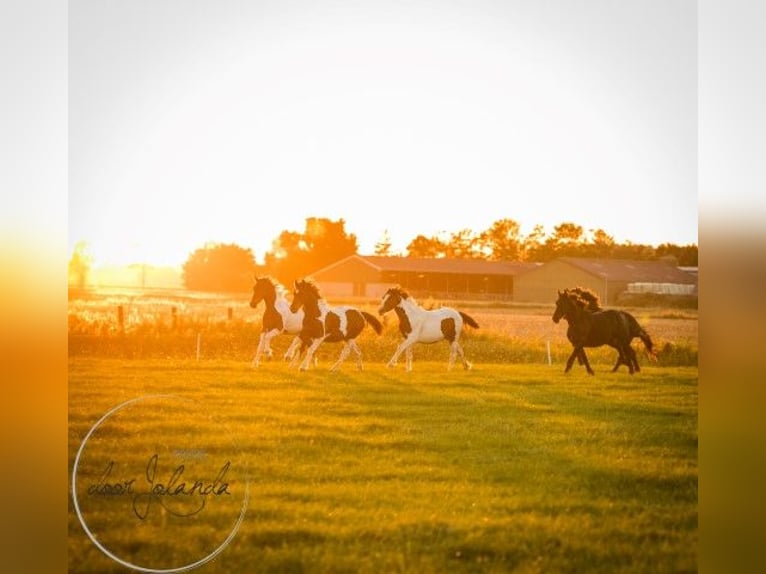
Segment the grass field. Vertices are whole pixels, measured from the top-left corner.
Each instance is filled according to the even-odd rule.
[[[697,570],[697,399],[696,332],[693,362],[689,367],[642,361],[643,371],[631,377],[625,372],[610,374],[614,353],[593,354],[596,377],[588,377],[580,367],[565,376],[560,356],[568,350],[562,346],[551,367],[535,354],[534,362],[495,360],[482,352],[478,335],[466,339],[466,351],[480,356],[473,371],[446,371],[446,349],[416,352],[415,372],[386,369],[369,350],[365,372],[356,372],[349,362],[340,373],[329,374],[326,361],[307,373],[298,373],[275,361],[255,370],[249,368],[250,353],[231,359],[205,357],[200,362],[169,353],[165,358],[124,358],[101,352],[69,351],[69,462],[71,471],[77,449],[93,423],[119,402],[143,395],[170,393],[196,400],[226,422],[228,438],[239,445],[238,465],[246,465],[251,493],[244,522],[231,543],[199,572],[692,572]],[[157,447],[156,429],[170,441],[193,433],[193,423],[180,417],[161,423],[148,419],[115,421],[115,458],[141,461]],[[103,555],[85,535],[69,500],[69,572],[125,572],[124,568]],[[116,539],[141,545],[140,528],[110,517],[105,509],[101,517]],[[156,545],[157,563],[175,546],[201,543],[207,526],[201,523],[184,539]],[[150,559],[156,541],[146,540]],[[551,315],[540,312],[547,328]]]

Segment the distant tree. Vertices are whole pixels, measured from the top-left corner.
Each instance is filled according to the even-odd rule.
[[[253,252],[248,248],[244,248],[234,244],[227,244],[209,243],[193,252],[183,265],[183,281],[186,288],[201,291],[219,292],[246,291],[251,285],[254,272],[256,267]]]
[[[407,246],[407,253],[408,257],[434,258],[439,257],[444,257],[446,254],[446,246],[443,241],[436,237],[429,238],[422,235],[417,235]]]
[[[582,257],[605,258],[609,258],[612,254],[615,244],[613,237],[607,234],[604,230],[599,228],[595,230],[590,230],[591,240],[582,247]]]
[[[344,219],[335,221],[325,218],[310,217],[306,219],[304,232],[300,233],[292,231],[283,231],[272,244],[272,250],[264,256],[266,270],[280,281],[287,284],[298,278],[304,277],[340,259],[356,253],[358,249],[356,235],[346,233]]]
[[[528,261],[540,262],[544,261],[544,240],[546,235],[544,227],[538,223],[533,229],[523,240],[522,246],[523,260]]]
[[[520,234],[520,224],[514,220],[505,218],[495,221],[489,228],[480,234],[479,239],[479,248],[489,260],[510,260],[515,261],[520,259],[522,254],[522,246],[523,240]]]
[[[88,244],[84,241],[78,241],[74,246],[72,254],[68,264],[68,283],[82,289],[86,286],[90,270],[93,262],[93,258],[89,251]]]
[[[445,246],[445,256],[450,258],[461,259],[469,259],[481,257],[479,238],[471,229],[464,228],[458,231],[451,233],[448,240],[444,242]]]
[[[388,230],[384,230],[382,238],[375,244],[374,249],[374,254],[380,256],[391,256],[391,249],[392,245],[390,235]]]
[[[655,248],[656,256],[659,257],[670,255],[674,256],[677,260],[679,266],[686,267],[694,267],[698,266],[698,246],[693,244],[681,246],[668,243],[664,243]]]

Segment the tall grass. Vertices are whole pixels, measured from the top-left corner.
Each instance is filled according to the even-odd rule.
[[[263,308],[250,309],[246,293],[240,297],[199,295],[117,293],[100,295],[92,294],[89,298],[70,300],[69,325],[69,356],[92,356],[130,358],[195,358],[199,344],[202,359],[223,358],[245,361],[252,359],[258,339]],[[572,348],[566,339],[566,325],[553,325],[550,318],[552,307],[491,305],[485,304],[465,307],[480,323],[480,330],[466,329],[462,342],[469,360],[478,363],[530,363],[545,364],[549,361],[563,365]],[[697,322],[696,312],[659,309],[636,309],[636,317],[652,335],[657,351],[657,364],[663,366],[694,366],[698,365]],[[392,313],[384,318],[385,332],[380,338],[367,328],[359,340],[366,362],[387,362],[401,339]],[[416,345],[415,352],[416,360],[446,361],[449,353],[444,342],[431,345]],[[588,350],[589,359],[596,364],[613,364],[617,353],[609,348]],[[318,357],[322,361],[333,361],[341,349],[336,345],[322,345]],[[280,336],[273,343],[276,356],[282,356],[289,343],[289,336]],[[362,309],[376,313],[375,301],[355,303]],[[650,360],[640,351],[643,347],[636,340],[640,363],[646,364]],[[118,323],[118,307],[123,308],[123,326]],[[439,301],[426,301],[424,305],[439,306]],[[461,302],[447,302],[460,308]]]

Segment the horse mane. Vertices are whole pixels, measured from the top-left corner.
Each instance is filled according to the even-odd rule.
[[[406,299],[410,298],[410,296],[407,291],[402,288],[402,287],[398,285],[396,286],[391,288],[390,291],[396,292],[400,297],[402,299]]]
[[[309,278],[305,278],[297,282],[298,289],[306,289],[318,300],[322,298],[318,286],[313,279]]]
[[[262,276],[256,276],[255,279],[256,282],[261,281],[265,281],[269,283],[274,289],[276,294],[286,295],[288,291],[277,279],[270,275],[264,275]]]
[[[590,311],[602,311],[598,294],[587,288],[577,286],[571,289],[565,289],[565,292],[576,294],[580,300],[580,301],[585,303],[585,307]]]

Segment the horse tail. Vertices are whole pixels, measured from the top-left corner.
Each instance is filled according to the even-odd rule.
[[[458,311],[464,322],[466,324],[474,328],[479,328],[478,324],[473,318],[461,311]]]
[[[629,334],[631,339],[635,337],[640,338],[644,345],[650,358],[656,359],[656,354],[653,342],[649,334],[638,322],[632,314],[624,312],[624,314],[628,322],[629,328]]]
[[[373,315],[365,311],[361,311],[362,315],[368,324],[373,328],[375,332],[379,335],[381,334],[383,328],[381,322]]]

